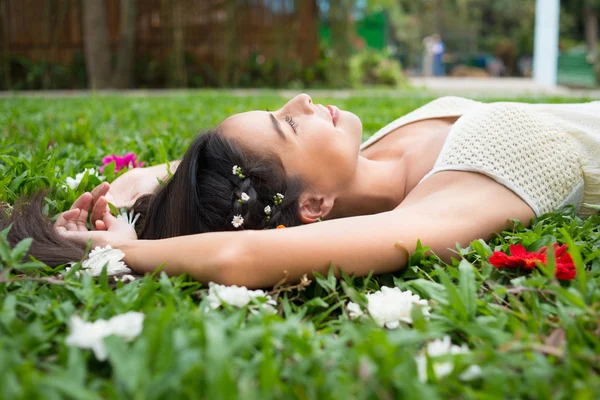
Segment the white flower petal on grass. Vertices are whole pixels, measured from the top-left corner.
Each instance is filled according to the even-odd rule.
[[[422,383],[428,381],[427,368],[427,356],[432,360],[433,371],[437,379],[443,378],[451,374],[454,369],[454,361],[446,357],[444,360],[436,361],[435,358],[444,356],[465,354],[470,352],[469,348],[464,344],[460,346],[452,344],[449,336],[445,336],[444,338],[429,342],[421,354],[417,355],[416,360],[419,378]],[[472,365],[460,375],[459,378],[466,381],[478,378],[481,374],[481,368],[477,365]]]
[[[131,341],[141,333],[143,326],[144,314],[137,312],[130,312],[113,317],[108,320],[100,319],[94,322],[85,322],[80,317],[75,315],[71,317],[70,321],[71,325],[71,330],[69,335],[66,339],[66,345],[73,347],[77,347],[85,349],[91,349],[98,360],[103,361],[107,359],[107,354],[103,339],[106,337],[113,335],[121,337],[127,341]]]
[[[480,367],[477,365],[471,365],[471,366],[464,371],[464,372],[459,375],[459,379],[463,381],[470,381],[478,378],[482,375],[482,371]]]
[[[83,172],[76,174],[75,178],[67,177],[65,183],[62,187],[69,187],[74,190],[76,190],[84,177],[86,172],[88,173],[88,176],[93,176],[91,175],[98,177],[100,181],[104,181],[106,177],[100,176],[99,177],[98,171],[97,171],[93,168],[88,168],[83,171]]]
[[[116,276],[114,277],[115,281],[120,281],[124,283],[129,282],[135,281],[136,279],[133,275],[127,274],[120,277]]]
[[[245,286],[239,287],[235,285],[231,286],[220,285],[213,282],[209,282],[208,305],[205,310],[206,311],[219,308],[223,303],[240,308],[241,308],[249,304],[254,298],[264,298],[268,301],[262,304],[262,308],[269,311],[274,309],[274,307],[277,303],[271,297],[261,290],[248,290]]]
[[[364,315],[364,313],[358,304],[353,302],[349,302],[348,306],[347,304],[347,308],[349,315],[350,319],[355,319],[360,317]]]
[[[119,220],[127,222],[130,225],[134,228],[136,223],[140,216],[140,212],[134,215],[134,211],[132,208],[128,214],[127,211],[124,211],[116,217]]]
[[[425,317],[429,317],[430,314],[427,300],[421,298],[409,290],[403,292],[398,288],[382,287],[380,291],[366,295],[368,302],[367,311],[379,326],[394,329],[398,328],[401,322],[412,323],[411,313],[414,306],[420,307],[422,312]],[[350,302],[348,308],[351,313],[350,317],[353,318],[359,316],[358,312],[363,312],[357,304]]]
[[[107,265],[107,275],[110,276],[125,274],[129,274],[133,271],[128,268],[122,260],[125,255],[120,249],[114,249],[108,244],[105,248],[97,247],[89,253],[88,258],[82,262],[82,269],[76,273],[78,277],[83,273],[95,277],[100,276],[104,265]],[[64,272],[68,273],[71,268],[67,267]]]
[[[98,246],[90,252],[88,258],[82,262],[82,272],[94,276],[99,276],[101,273],[104,265],[107,265],[107,275],[110,276],[130,273],[133,271],[128,268],[122,260],[125,255],[120,249],[113,249],[109,244],[106,247],[102,248]]]

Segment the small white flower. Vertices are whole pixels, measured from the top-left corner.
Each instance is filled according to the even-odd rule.
[[[128,268],[122,260],[125,255],[120,249],[113,249],[109,244],[106,247],[102,248],[98,246],[89,253],[88,258],[83,261],[81,271],[78,271],[77,276],[84,273],[94,277],[100,276],[104,265],[107,265],[107,275],[110,276],[133,272]],[[70,267],[66,267],[66,272],[70,271]]]
[[[245,286],[239,287],[235,285],[231,286],[220,285],[213,282],[209,282],[208,305],[205,309],[205,311],[213,310],[219,308],[223,303],[240,308],[247,305],[255,298],[265,298],[267,301],[261,305],[263,310],[268,311],[273,311],[274,307],[277,303],[271,297],[261,290],[248,290]]]
[[[89,177],[90,176],[94,176],[98,177],[100,181],[104,181],[105,177],[99,176],[97,171],[93,168],[88,168],[90,169],[85,169],[83,172],[76,174],[75,178],[67,177],[65,183],[62,187],[68,187],[74,190],[76,190],[81,182],[87,171]]]
[[[244,202],[248,201],[250,200],[250,196],[247,193],[243,192],[242,191],[240,199]]]
[[[271,212],[271,208],[268,204],[264,209],[264,211],[266,215],[270,215]]]
[[[364,315],[364,313],[358,304],[353,302],[349,302],[348,306],[347,304],[347,308],[349,315],[350,319],[355,319],[360,317]]]
[[[277,193],[276,195],[279,199],[283,200],[284,199],[284,195],[280,194],[282,193]]]
[[[107,352],[103,340],[106,337],[113,335],[121,337],[127,341],[131,341],[141,333],[143,326],[144,314],[137,312],[130,312],[113,317],[108,320],[100,319],[94,322],[85,322],[79,316],[73,315],[70,320],[71,326],[71,331],[69,335],[66,339],[66,344],[69,346],[93,350],[94,354],[98,360],[103,361],[107,359]]]
[[[427,370],[427,356],[432,360],[433,371],[437,379],[443,378],[451,374],[454,369],[454,361],[451,359],[446,359],[443,361],[435,361],[434,359],[438,357],[452,355],[465,354],[471,352],[466,344],[459,346],[452,344],[449,336],[445,336],[444,338],[436,340],[427,344],[426,348],[415,359],[417,366],[419,379],[422,383],[428,381]],[[460,375],[459,379],[466,381],[478,378],[481,374],[481,368],[477,365],[472,365]]]
[[[233,217],[232,224],[235,228],[238,228],[242,226],[244,222],[244,220],[242,216],[240,215],[236,215]]]
[[[238,173],[238,166],[236,165],[234,165],[232,169],[232,171],[233,175],[237,175]]]
[[[133,275],[127,274],[124,275],[120,277],[116,276],[114,278],[116,282],[120,281],[124,283],[129,282],[136,280],[136,279]]]
[[[127,222],[130,225],[134,228],[136,223],[140,216],[140,212],[134,215],[134,212],[133,207],[128,214],[127,211],[124,211],[116,217],[119,220]]]
[[[400,321],[408,323],[412,323],[411,311],[414,306],[420,307],[423,314],[426,317],[430,316],[428,303],[426,299],[421,299],[418,295],[414,294],[409,290],[403,292],[398,288],[382,287],[380,291],[366,295],[368,301],[367,310],[378,325],[390,329],[395,329],[400,326]],[[363,312],[357,304],[351,302],[348,306],[349,311],[354,315],[359,316],[358,311]]]

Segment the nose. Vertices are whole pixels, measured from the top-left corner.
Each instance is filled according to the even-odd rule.
[[[292,99],[288,104],[290,106],[297,111],[300,111],[307,114],[311,114],[315,113],[311,97],[307,94],[299,94]]]

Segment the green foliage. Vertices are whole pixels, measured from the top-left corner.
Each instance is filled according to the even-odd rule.
[[[388,54],[371,49],[367,49],[352,56],[350,60],[350,79],[353,86],[358,87],[365,85],[378,85],[394,87],[398,87],[406,83],[402,73],[401,67],[398,61],[391,59]]]
[[[207,288],[187,277],[168,278],[160,273],[126,284],[71,274],[59,280],[62,267],[50,268],[34,260],[22,263],[20,256],[29,244],[28,240],[9,250],[3,232],[0,236],[0,398],[12,399],[189,398],[415,398],[419,399],[466,398],[522,398],[593,399],[600,389],[600,215],[581,221],[570,208],[539,218],[527,229],[520,222],[487,243],[481,240],[456,249],[456,260],[444,265],[423,243],[413,255],[407,268],[394,274],[361,278],[317,275],[304,291],[285,286],[271,292],[279,303],[277,315],[230,308],[205,313],[203,303]],[[103,97],[36,99],[0,99],[0,200],[12,204],[17,197],[50,186],[45,208],[50,216],[67,209],[78,193],[62,187],[66,177],[99,165],[103,155],[135,151],[141,160],[152,164],[180,158],[196,129],[212,126],[230,114],[251,109],[278,108],[284,100],[268,92],[243,97],[225,92],[208,91],[151,97]],[[365,294],[394,284],[404,290],[409,289],[430,301],[432,318],[426,319],[418,312],[413,313],[414,326],[404,325],[393,331],[384,330],[369,319],[351,322],[345,308],[348,301],[365,304]],[[554,242],[568,243],[579,273],[573,282],[559,282],[543,271],[528,273],[495,269],[486,260],[496,250],[507,251],[510,243],[522,243],[531,251]],[[105,339],[109,360],[99,363],[91,351],[66,346],[70,316],[77,315],[90,322],[129,311],[145,313],[144,332],[129,344],[116,336]],[[332,103],[361,115],[366,135],[431,99],[398,96],[396,91],[380,91],[378,96],[355,95],[345,100],[314,97],[315,102]],[[429,340],[450,334],[454,343],[468,345],[472,352],[458,357],[452,375],[426,384],[419,381],[414,358]],[[473,363],[482,367],[482,377],[465,383],[457,377]],[[91,189],[96,182],[85,178],[77,192]]]

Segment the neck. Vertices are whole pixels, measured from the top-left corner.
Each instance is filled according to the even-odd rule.
[[[375,161],[359,156],[358,159],[355,180],[337,196],[334,206],[328,218],[329,219],[372,214],[389,211],[397,207],[404,198],[407,184],[407,177],[404,157],[393,160]]]

